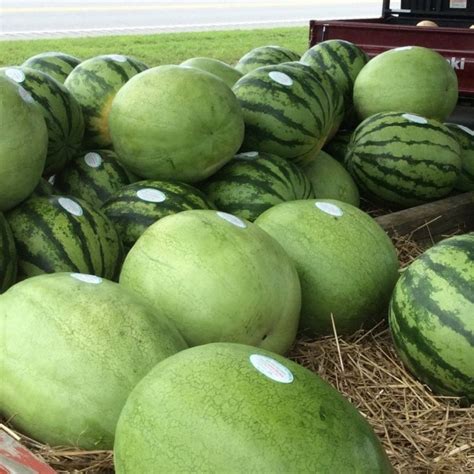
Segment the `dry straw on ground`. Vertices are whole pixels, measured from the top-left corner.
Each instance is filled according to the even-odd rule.
[[[357,407],[379,436],[397,472],[404,473],[461,473],[474,472],[474,408],[466,406],[461,399],[435,396],[407,372],[398,358],[391,341],[389,332],[383,323],[369,331],[361,332],[347,338],[334,336],[313,340],[301,338],[296,344],[291,354],[293,359],[317,373],[340,391]],[[43,445],[27,438],[22,438],[24,443],[59,472],[73,472],[100,473],[113,472],[112,453],[107,451],[95,452],[86,452],[69,448],[55,449]],[[425,249],[407,236],[396,236],[394,239],[402,265],[407,265]]]

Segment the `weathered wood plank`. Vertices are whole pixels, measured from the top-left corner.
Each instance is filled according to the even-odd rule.
[[[376,218],[376,221],[387,231],[389,235],[410,235],[414,240],[419,241],[432,240],[437,241],[444,237],[443,236],[452,234],[458,231],[467,232],[474,230],[474,192],[468,192],[423,205],[381,216]]]

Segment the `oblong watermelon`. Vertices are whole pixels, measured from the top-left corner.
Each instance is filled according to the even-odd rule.
[[[261,46],[253,49],[240,58],[235,67],[235,68],[243,74],[246,74],[251,71],[260,67],[279,64],[290,61],[299,61],[299,55],[290,49],[279,46],[271,45],[266,46]]]
[[[181,63],[181,66],[193,67],[213,74],[220,78],[231,88],[232,88],[236,81],[241,78],[243,74],[236,69],[222,61],[216,59],[204,57],[194,57],[196,58],[191,58]]]
[[[473,130],[463,125],[448,123],[444,124],[452,131],[460,146],[461,152],[461,171],[455,184],[455,188],[461,191],[474,191],[474,130]]]
[[[27,67],[40,71],[49,75],[54,79],[61,83],[63,83],[75,67],[81,63],[81,60],[68,54],[60,52],[44,52],[29,58],[21,65]]]
[[[414,261],[402,274],[393,294],[390,305],[389,320],[392,336],[398,353],[405,364],[415,376],[432,388],[437,393],[466,397],[474,402],[474,232],[446,239],[432,247]]]

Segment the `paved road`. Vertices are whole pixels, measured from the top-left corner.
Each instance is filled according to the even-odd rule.
[[[145,0],[124,1],[116,0],[57,0],[48,2],[36,0],[0,0],[0,39],[110,34],[118,34],[161,31],[188,31],[192,30],[307,25],[310,18],[330,18],[378,16],[381,8],[381,0],[358,1],[354,0],[298,0],[286,1],[242,0],[238,1],[222,0],[183,0],[167,1]]]

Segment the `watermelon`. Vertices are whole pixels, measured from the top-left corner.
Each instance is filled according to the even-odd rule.
[[[6,211],[14,207],[29,196],[39,182],[45,164],[48,142],[48,131],[41,110],[29,93],[23,88],[6,77],[0,75],[0,212]]]
[[[74,446],[88,450],[112,449],[116,424],[121,410],[129,394],[139,380],[160,361],[187,347],[175,327],[161,313],[153,310],[117,284],[92,275],[76,273],[57,273],[37,276],[16,284],[3,294],[0,300],[0,355],[0,403],[3,413],[18,429],[40,441],[51,445]]]
[[[29,58],[22,64],[22,67],[28,67],[42,72],[47,74],[62,84],[75,67],[80,64],[81,60],[68,54],[60,52],[44,52]]]
[[[114,449],[115,466],[117,474],[132,472],[148,473],[155,472],[276,473],[387,473],[392,472],[388,458],[372,428],[356,409],[337,391],[317,375],[297,364],[274,353],[250,346],[228,343],[215,343],[182,351],[159,363],[133,390],[119,418]]]
[[[461,168],[460,147],[450,130],[437,121],[412,114],[397,112],[376,114],[362,122],[353,133],[346,155],[346,166],[362,190],[379,200],[401,207],[413,206],[444,197],[450,193],[457,179]]]
[[[163,311],[176,325],[189,345],[197,345],[222,341],[246,343],[282,353],[286,352],[294,341],[298,324],[300,307],[300,287],[298,277],[293,264],[280,245],[254,224],[227,213],[210,210],[189,210],[164,217],[149,227],[137,241],[126,257],[120,277],[120,284],[141,296],[158,311]]]
[[[86,202],[73,197],[53,195],[42,197],[35,197],[26,201],[7,214],[7,218],[13,233],[18,253],[19,277],[25,278],[40,274],[69,271],[95,274],[110,279],[117,278],[123,258],[123,248],[116,229],[107,217]]]
[[[364,119],[372,115],[383,112],[402,111],[420,115],[432,119],[443,121],[451,114],[455,107],[458,99],[458,83],[456,74],[450,64],[445,58],[435,51],[427,48],[415,46],[406,46],[386,51],[370,60],[360,72],[355,81],[353,94],[354,105],[360,118]]]
[[[44,117],[48,131],[48,150],[43,175],[49,176],[61,170],[72,157],[80,148],[84,132],[84,120],[80,106],[72,95],[64,86],[47,74],[27,67],[15,68],[0,68],[0,73],[21,85],[32,97],[38,105]]]
[[[236,83],[233,89],[242,107],[245,123],[245,136],[241,151],[257,151],[275,154],[298,164],[302,164],[315,158],[326,140],[334,124],[333,98],[323,85],[311,72],[310,68],[298,67],[291,65],[280,64],[275,66],[261,67],[247,74]]]
[[[17,254],[14,239],[9,225],[3,214],[0,212],[0,294],[2,293],[15,283],[17,272]]]
[[[123,165],[132,172],[143,178],[192,183],[205,179],[229,161],[239,148],[243,140],[244,128],[242,113],[236,98],[228,86],[214,75],[195,68],[169,65],[156,67],[142,73],[130,80],[118,93],[113,103],[110,118],[110,127],[114,147]]]
[[[175,182],[173,183],[154,180],[144,180],[123,187],[111,196],[102,206],[102,211],[114,224],[118,231],[126,250],[130,249],[149,226],[165,216],[186,210],[215,208],[213,203],[200,191],[187,184]]]
[[[55,180],[55,185],[58,190],[65,194],[72,195],[78,198],[88,201],[94,208],[98,208],[118,190],[134,181],[135,177],[126,171],[126,170],[119,162],[115,153],[110,150],[93,150],[78,154],[66,168],[56,175]]]
[[[462,125],[450,123],[446,123],[445,126],[449,128],[452,132],[460,145],[461,157],[461,170],[457,180],[455,183],[455,188],[461,191],[474,191],[474,130]]]
[[[179,65],[184,66],[193,67],[213,74],[220,78],[231,88],[237,80],[241,78],[243,74],[234,68],[220,60],[203,57],[197,57],[186,60]]]
[[[339,129],[335,136],[327,143],[324,146],[324,151],[328,153],[332,157],[343,164],[344,164],[345,156],[347,152],[347,148],[353,133],[353,130]]]
[[[405,270],[396,286],[390,303],[389,320],[392,336],[398,353],[405,364],[414,375],[437,393],[448,395],[464,396],[474,402],[474,232],[446,239],[429,249],[419,257]]]
[[[359,191],[354,181],[349,173],[340,163],[325,152],[321,151],[313,162],[306,165],[303,169],[303,171],[311,183],[314,190],[314,197],[321,199],[333,199],[348,203],[359,208],[360,202]]]
[[[345,104],[345,110],[350,111],[352,107],[352,99],[354,83],[359,73],[368,61],[368,55],[356,45],[348,41],[337,39],[331,39],[318,43],[305,52],[301,58],[301,62],[309,65],[317,71],[325,71],[335,80],[343,95]]]
[[[299,60],[299,56],[296,52],[280,46],[268,45],[270,46],[262,46],[253,49],[240,58],[235,67],[239,71],[243,74],[246,74],[260,67],[275,65],[286,62],[297,61]]]
[[[332,317],[338,334],[351,334],[364,325],[368,326],[381,319],[382,312],[386,311],[391,294],[398,277],[398,266],[397,253],[391,240],[373,218],[350,204],[334,200],[300,200],[277,205],[260,215],[255,223],[281,244],[296,266],[301,281],[302,291],[301,327],[316,335],[333,334]]]
[[[132,77],[148,68],[142,62],[130,57],[112,54],[94,57],[83,62],[70,73],[64,84],[78,101],[82,109],[85,121],[84,149],[108,148],[112,146],[108,122],[111,105],[114,98],[119,89]]]
[[[294,200],[314,197],[311,184],[306,176],[297,166],[286,160],[275,155],[256,152],[248,152],[236,155],[231,161],[204,183],[201,187],[208,197],[215,203],[217,208],[224,211],[252,221],[267,209],[279,203]]]

